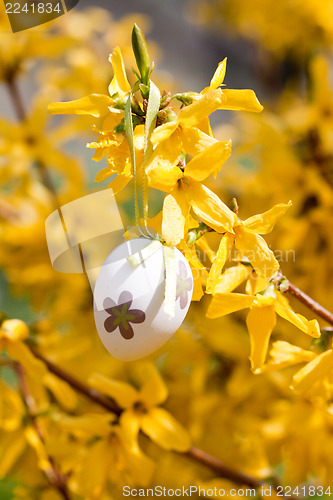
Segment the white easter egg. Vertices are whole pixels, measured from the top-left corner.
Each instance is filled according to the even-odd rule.
[[[150,244],[151,240],[141,237],[124,242],[112,251],[105,261],[98,275],[94,291],[94,311],[96,327],[101,340],[106,348],[115,358],[127,361],[139,359],[148,355],[156,350],[169,340],[183,322],[190,304],[193,290],[193,280],[191,270],[187,261],[178,249],[174,248],[177,277],[177,284],[175,312],[173,317],[165,312],[165,266],[162,246],[146,259],[142,259],[140,264],[135,267],[127,260],[128,257],[142,250]]]

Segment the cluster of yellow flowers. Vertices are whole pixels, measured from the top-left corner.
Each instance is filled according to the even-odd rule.
[[[17,121],[2,118],[0,147],[6,161],[1,165],[0,234],[1,279],[11,288],[0,309],[19,319],[0,318],[0,479],[0,497],[6,486],[13,493],[7,498],[51,500],[74,498],[112,500],[120,497],[124,485],[139,487],[200,485],[204,490],[236,487],[233,481],[217,478],[216,467],[209,474],[192,460],[197,455],[191,445],[200,446],[237,469],[263,482],[276,475],[283,484],[296,485],[315,478],[328,487],[332,469],[332,351],[329,328],[322,332],[316,319],[307,320],[308,312],[296,313],[284,294],[289,282],[280,276],[277,254],[270,249],[297,250],[297,262],[283,262],[283,272],[329,308],[330,298],[325,290],[332,268],[330,253],[333,243],[328,229],[332,218],[331,131],[333,108],[326,60],[317,57],[312,63],[313,95],[309,105],[287,93],[282,100],[279,118],[269,112],[259,115],[262,107],[252,90],[232,90],[225,87],[226,59],[219,64],[207,89],[176,94],[162,91],[155,127],[151,135],[151,155],[145,158],[145,127],[151,71],[143,38],[138,59],[140,86],[133,87],[127,77],[133,62],[127,33],[135,20],[147,28],[147,19],[132,15],[115,23],[102,8],[68,13],[51,31],[43,28],[36,34],[1,35],[0,75],[16,109]],[[107,180],[114,193],[128,192],[121,210],[127,211],[136,180],[125,128],[125,108],[129,98],[137,172],[145,173],[149,187],[160,192],[163,209],[147,222],[171,245],[176,245],[188,259],[194,278],[193,304],[181,329],[168,344],[146,360],[126,364],[110,357],[101,345],[94,327],[90,288],[83,276],[56,273],[50,265],[44,234],[44,220],[59,205],[89,192],[81,163],[62,148],[65,142],[89,137],[88,147],[96,150],[93,159],[107,164],[97,172],[96,183]],[[241,115],[235,136],[236,150],[227,168],[220,170],[231,154],[231,142],[223,127],[214,134],[208,118],[216,110],[251,111]],[[37,62],[38,97],[29,111],[24,109],[18,84],[31,64]],[[77,115],[49,122],[47,107],[51,94],[54,99],[76,99],[49,105],[50,113]],[[110,71],[105,47],[114,48],[110,57],[113,72],[108,95],[104,92]],[[315,273],[309,272],[308,262],[316,256],[318,264]],[[88,134],[92,124],[99,136],[93,141]],[[258,215],[240,217],[240,213],[258,210]],[[265,239],[282,215],[279,228]],[[287,321],[276,321],[276,314]]]
[[[124,111],[127,100],[132,99],[131,106],[136,164],[138,168],[144,169],[150,187],[168,193],[164,198],[162,211],[156,217],[154,228],[160,233],[167,244],[178,245],[184,252],[194,270],[205,268],[192,249],[198,237],[205,238],[195,230],[200,226],[198,220],[208,228],[222,235],[218,249],[206,278],[203,273],[194,272],[194,300],[199,300],[203,293],[202,287],[204,281],[207,292],[214,296],[207,313],[208,317],[215,318],[247,307],[251,309],[247,321],[251,342],[251,364],[253,370],[260,370],[265,362],[270,336],[275,324],[275,312],[294,324],[304,332],[314,337],[320,337],[319,325],[316,320],[309,321],[293,312],[288,302],[276,288],[272,279],[279,268],[276,258],[261,235],[271,232],[279,217],[284,214],[291,204],[279,204],[264,213],[242,220],[212,191],[202,183],[212,174],[215,178],[231,153],[231,141],[220,141],[215,138],[209,123],[209,115],[219,109],[238,110],[260,112],[262,108],[253,91],[222,89],[226,71],[226,58],[219,64],[208,86],[201,93],[189,92],[171,98],[165,92],[161,99],[156,126],[151,137],[153,149],[151,156],[143,167],[143,157],[145,118],[149,93],[141,78],[141,99],[132,96],[120,48],[116,47],[109,58],[115,75],[109,86],[109,95],[95,94],[65,103],[54,103],[49,106],[50,112],[56,114],[85,114],[104,118],[97,142],[87,144],[89,148],[96,148],[94,159],[98,161],[106,157],[107,167],[97,173],[96,182],[117,174],[109,185],[116,194],[126,186],[134,175],[130,151],[124,128]],[[237,259],[246,263],[249,267],[241,263],[220,275],[229,258],[234,245],[238,253]],[[246,296],[232,292],[247,278]],[[180,110],[170,105],[173,99],[182,101],[182,106]],[[189,229],[194,236],[194,242],[188,239]],[[138,64],[140,70],[140,58]]]
[[[194,18],[197,22],[213,26],[217,29],[223,28],[256,42],[260,49],[267,50],[279,59],[284,59],[286,55],[292,57],[305,57],[319,46],[324,48],[332,46],[333,37],[332,6],[330,0],[323,0],[319,4],[313,0],[296,1],[282,0],[277,4],[274,0],[253,0],[249,2],[242,0],[212,0],[200,2],[196,0],[188,0]]]

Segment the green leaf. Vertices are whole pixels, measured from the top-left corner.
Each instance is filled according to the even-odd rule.
[[[139,27],[134,23],[132,34],[132,45],[137,64],[141,77],[141,82],[148,85],[150,68],[150,63],[149,56],[145,39],[143,34]]]

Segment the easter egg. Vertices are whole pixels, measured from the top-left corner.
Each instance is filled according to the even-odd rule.
[[[146,258],[140,258],[138,265],[134,266],[126,259],[133,254],[140,256],[142,251],[150,244],[152,240],[142,237],[124,242],[112,251],[106,259],[98,275],[94,290],[94,312],[96,327],[101,340],[106,348],[115,358],[127,361],[139,359],[148,355],[156,350],[169,340],[183,322],[190,304],[193,290],[193,280],[191,270],[187,261],[178,249],[174,248],[177,278],[175,310],[173,315],[169,315],[165,310],[165,270],[163,250],[162,245],[151,255]]]

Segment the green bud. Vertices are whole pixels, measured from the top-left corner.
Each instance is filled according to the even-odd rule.
[[[321,329],[321,336],[322,337],[313,339],[311,347],[311,350],[320,351],[318,352],[323,352],[332,347],[333,329],[332,327],[325,327]]]
[[[174,111],[170,111],[170,113],[168,113],[167,117],[166,122],[172,122],[177,121],[177,116],[175,112]]]
[[[141,82],[147,85],[149,80],[150,62],[146,42],[142,32],[138,26],[134,24],[132,35],[132,45],[137,64],[141,77]]]
[[[142,96],[144,99],[148,99],[149,97],[149,86],[146,85],[141,83],[139,86]]]
[[[280,282],[278,286],[278,290],[283,293],[287,291],[289,287],[289,281],[284,277],[283,277]]]
[[[144,111],[141,108],[138,102],[135,98],[132,98],[132,104],[131,102],[132,110],[136,115],[142,116],[144,115]]]
[[[193,97],[194,93],[192,92],[184,92],[182,93],[178,93],[173,96],[173,98],[175,98],[180,101],[180,102],[186,106],[192,104],[193,102]]]
[[[273,283],[266,288],[266,289],[261,292],[258,293],[260,293],[264,296],[266,296],[276,298],[275,288]]]
[[[114,103],[112,107],[116,109],[119,109],[124,110],[125,108],[126,102],[127,101],[119,97],[115,98],[114,99]]]
[[[230,204],[230,208],[235,214],[239,214],[238,213],[239,208],[237,200],[234,196],[234,199],[233,197]]]
[[[124,133],[125,131],[125,125],[123,119],[119,124],[114,127],[113,131],[116,133]]]
[[[140,117],[135,115],[132,115],[133,130],[137,124],[138,125],[142,123],[142,121]]]
[[[171,93],[164,90],[162,93],[161,98],[161,100],[160,107],[163,108],[167,107],[170,103],[171,99]]]
[[[195,231],[196,230],[193,230],[188,232],[187,241],[188,246],[193,246],[197,239],[197,235]]]
[[[177,120],[177,116],[175,112],[170,108],[166,108],[159,111],[158,114],[159,123],[163,123],[175,121]]]

